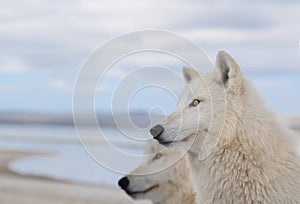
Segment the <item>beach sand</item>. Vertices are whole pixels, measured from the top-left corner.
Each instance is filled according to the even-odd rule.
[[[10,161],[27,157],[41,155],[41,154],[36,153],[9,151],[0,151],[0,203],[3,204],[107,204],[147,204],[151,203],[147,201],[134,202],[123,192],[117,188],[102,186],[79,184],[69,183],[44,177],[20,175],[12,172],[7,168]]]

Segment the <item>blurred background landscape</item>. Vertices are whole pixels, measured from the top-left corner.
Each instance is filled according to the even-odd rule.
[[[87,57],[101,45],[119,35],[137,30],[156,29],[174,32],[189,38],[205,51],[213,63],[218,50],[227,50],[236,60],[241,67],[246,77],[250,79],[263,96],[269,106],[277,112],[285,123],[295,132],[300,131],[300,79],[300,2],[291,0],[238,2],[234,0],[226,1],[169,1],[151,2],[143,0],[123,1],[68,1],[29,0],[27,1],[13,0],[0,3],[0,93],[1,97],[0,108],[0,158],[2,162],[0,181],[0,203],[68,203],[70,199],[79,203],[131,203],[132,201],[116,188],[116,181],[123,175],[96,162],[87,152],[81,144],[74,126],[72,111],[73,88],[79,71]],[[114,89],[127,73],[139,67],[147,65],[158,65],[171,68],[180,75],[184,63],[177,59],[155,53],[142,53],[131,56],[114,65],[107,74],[102,86],[98,88],[95,98],[96,116],[105,138],[122,151],[138,155],[137,159],[130,164],[115,160],[121,166],[125,166],[129,171],[142,160],[143,147],[151,135],[135,135],[136,140],[126,136],[116,127],[111,111],[111,103]],[[163,89],[150,88],[141,91],[133,96],[129,105],[130,118],[137,127],[147,132],[153,121],[158,121],[166,114],[172,112],[176,105],[176,99]],[[105,157],[111,154],[107,141],[95,142],[100,130],[87,122],[81,126],[87,132],[87,139],[93,147],[100,149]],[[170,81],[165,77],[159,76],[171,85],[178,94],[183,87],[183,82]],[[117,110],[118,117],[125,122],[127,110]],[[146,79],[150,75],[143,75],[138,80]],[[151,112],[153,107],[161,107],[155,112]],[[39,197],[33,192],[40,192]],[[99,67],[100,71],[106,68]]]

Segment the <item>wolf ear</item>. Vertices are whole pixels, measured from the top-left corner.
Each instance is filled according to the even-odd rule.
[[[242,86],[242,75],[241,71],[239,67],[232,57],[227,53],[225,51],[221,51],[217,54],[216,63],[216,68],[218,72],[219,76],[218,78],[226,88],[232,88],[234,87],[235,89],[239,87],[240,89]]]
[[[189,83],[195,78],[199,76],[199,74],[195,69],[188,67],[183,67],[183,76],[186,82]]]

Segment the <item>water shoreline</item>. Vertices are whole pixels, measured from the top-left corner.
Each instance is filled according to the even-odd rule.
[[[74,203],[74,199],[78,203],[109,203],[114,204],[121,203],[130,204],[134,204],[150,203],[146,201],[136,202],[132,201],[126,194],[117,188],[107,186],[84,184],[80,184],[62,181],[42,176],[28,175],[22,175],[11,171],[8,166],[10,162],[27,157],[46,155],[46,153],[19,151],[9,151],[0,151],[0,203],[12,204],[25,203],[37,204],[41,203],[45,204],[56,203],[61,203],[68,204]]]

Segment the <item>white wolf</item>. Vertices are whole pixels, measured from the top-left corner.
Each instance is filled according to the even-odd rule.
[[[289,132],[276,117],[266,106],[249,82],[244,78],[237,63],[224,51],[219,51],[216,61],[216,68],[213,72],[201,75],[192,68],[184,68],[183,72],[187,85],[182,94],[176,111],[164,119],[161,124],[154,127],[149,132],[162,144],[170,148],[178,147],[185,148],[191,144],[188,155],[192,174],[191,176],[197,192],[197,203],[296,203],[300,203],[300,165],[298,156],[294,147],[289,140]]]
[[[145,149],[145,155],[151,155],[144,158],[144,161],[134,170],[128,175],[119,180],[119,185],[128,195],[137,200],[145,199],[149,199],[155,204],[183,204],[181,203],[191,204],[195,204],[195,195],[189,177],[189,170],[187,166],[187,157],[179,150],[169,150],[164,147],[154,140],[151,140],[147,145]],[[178,161],[172,165],[168,168],[167,168],[173,161]],[[153,174],[149,172],[158,172]],[[179,159],[182,155],[183,157]]]

